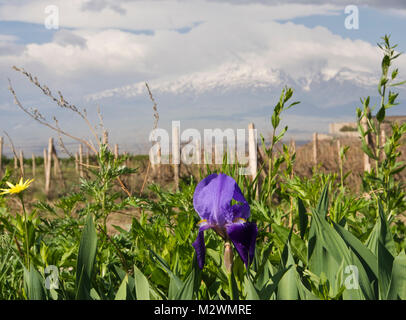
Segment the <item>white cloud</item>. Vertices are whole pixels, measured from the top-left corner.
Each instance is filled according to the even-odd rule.
[[[113,1],[104,1],[94,4],[80,0],[69,1],[54,1],[60,8],[62,26],[75,28],[71,30],[62,29],[56,32],[52,42],[19,45],[16,37],[0,36],[0,47],[16,48],[0,57],[0,71],[9,70],[11,65],[21,66],[34,73],[51,88],[73,93],[74,97],[96,93],[95,97],[114,96],[119,106],[124,96],[133,97],[131,90],[147,97],[143,81],[148,81],[155,92],[166,93],[171,92],[181,94],[187,89],[197,93],[204,93],[212,88],[247,86],[283,85],[287,79],[294,79],[304,90],[312,88],[312,83],[331,79],[348,80],[359,86],[369,86],[379,73],[380,52],[376,47],[365,41],[345,39],[322,27],[311,28],[291,23],[280,23],[275,20],[318,14],[337,14],[337,7],[329,5],[305,5],[295,4],[270,6],[261,4],[235,5],[224,3],[197,1],[119,1],[116,7],[112,7]],[[31,1],[13,5],[7,4],[0,6],[0,19],[42,23],[45,16],[44,9],[49,1]],[[319,128],[331,119],[315,119],[306,123],[306,127]],[[396,63],[406,73],[406,59],[403,55]],[[303,118],[290,118],[293,127],[304,124]],[[138,34],[129,30],[145,30],[152,29],[152,34]],[[174,29],[191,26],[189,32],[181,33]],[[214,112],[217,107],[214,100],[213,105]]]
[[[81,77],[104,76],[109,77],[111,83],[114,78],[120,79],[119,83],[137,80],[168,79],[210,70],[216,73],[226,64],[238,64],[261,70],[277,69],[284,71],[294,78],[306,77],[311,78],[321,72],[326,79],[332,77],[344,68],[355,71],[368,72],[374,67],[379,56],[377,49],[366,42],[344,39],[321,27],[312,29],[290,23],[281,24],[274,20],[314,14],[337,14],[336,7],[329,5],[316,6],[297,4],[270,6],[261,4],[235,5],[224,3],[197,1],[123,1],[118,3],[126,12],[125,17],[110,8],[111,2],[106,1],[96,2],[100,11],[82,9],[86,4],[95,3],[82,0],[54,2],[60,7],[60,19],[62,26],[77,27],[74,31],[61,30],[56,33],[53,42],[42,44],[33,43],[26,45],[24,53],[14,58],[14,64],[32,67],[36,70],[67,79],[77,79]],[[40,22],[44,19],[43,9],[49,3],[45,1],[32,1],[22,5],[4,5],[0,7],[0,18],[19,21]],[[155,30],[153,35],[137,34],[111,28],[123,28],[127,30]],[[198,21],[203,21],[186,33],[179,33],[173,29],[191,25]]]
[[[282,70],[296,79],[303,77],[311,78],[320,73],[327,79],[332,77],[343,69],[351,70],[355,73],[376,71],[379,59],[379,50],[367,42],[344,39],[321,27],[312,29],[291,23],[281,24],[273,21],[259,22],[253,19],[243,23],[221,22],[203,23],[185,34],[167,30],[156,31],[154,35],[143,35],[117,30],[97,30],[81,29],[71,32],[61,30],[57,33],[53,42],[42,44],[33,43],[26,45],[24,53],[14,59],[16,64],[29,65],[40,65],[43,72],[52,73],[56,77],[62,77],[66,79],[103,75],[111,79],[118,78],[134,79],[149,80],[160,78],[168,79],[200,72],[212,71],[222,77],[227,75],[219,73],[219,68],[230,64],[256,68],[256,72],[267,72],[271,69]]]
[[[51,3],[59,8],[61,27],[86,28],[117,28],[135,30],[140,30],[150,29],[154,30],[163,29],[174,29],[193,25],[196,21],[233,20],[237,22],[245,21],[245,17],[249,18],[255,16],[258,21],[265,21],[273,19],[288,19],[300,16],[305,16],[319,14],[333,14],[338,7],[331,5],[319,5],[311,6],[303,4],[296,4],[269,6],[257,3],[248,5],[235,6],[229,3],[207,2],[202,0],[156,1],[121,1],[119,6],[120,10],[113,6],[113,1],[99,7],[102,11],[92,10],[83,10],[89,5],[89,1],[83,0],[74,0],[68,1],[56,0]],[[46,16],[44,10],[50,4],[48,0],[36,0],[22,3],[8,3],[0,6],[0,19],[7,21],[18,21],[38,23],[43,23]],[[235,19],[242,16],[243,20]]]

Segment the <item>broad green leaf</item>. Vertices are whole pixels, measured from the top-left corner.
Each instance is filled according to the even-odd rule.
[[[249,300],[260,300],[260,298],[257,290],[251,280],[248,276],[245,276],[244,287],[244,288],[246,295],[246,299]]]
[[[350,261],[343,265],[342,274],[343,285],[346,287],[343,293],[343,300],[372,300],[377,299],[377,295],[375,289],[376,280],[370,281],[367,273],[365,270],[363,265],[360,260],[354,252],[350,251]]]
[[[309,290],[305,287],[299,277],[297,277],[297,286],[299,294],[300,300],[320,300],[320,298],[315,295]]]
[[[116,300],[126,300],[127,298],[127,291],[128,275],[126,275],[123,280],[116,294],[115,299]]]
[[[330,285],[333,285],[332,297],[337,295],[340,288],[336,285],[339,274],[337,274],[344,260],[344,267],[354,265],[358,268],[360,276],[360,284],[361,290],[351,293],[357,295],[356,299],[370,298],[374,298],[374,292],[364,269],[360,261],[351,251],[339,234],[325,218],[325,214],[320,214],[316,208],[313,212],[309,236],[309,258],[308,262],[309,270],[320,277],[324,273]],[[327,207],[318,205],[318,208],[321,208],[327,212]],[[325,204],[328,201],[323,200]],[[323,195],[322,198],[327,199]]]
[[[38,271],[34,268],[33,264],[30,264],[29,270],[27,270],[24,266],[24,286],[27,296],[28,300],[46,300],[46,294],[44,286],[44,279]]]
[[[365,268],[368,274],[371,282],[378,279],[378,263],[377,258],[368,247],[363,244],[363,243],[347,230],[337,224],[333,223],[335,229],[343,239],[346,243],[353,251],[358,257]]]
[[[366,246],[378,257],[378,242],[380,242],[388,251],[392,256],[396,256],[396,250],[392,235],[391,234],[388,222],[383,211],[382,205],[383,204],[379,203],[379,217],[366,242]]]
[[[230,297],[234,299],[234,300],[238,300],[239,296],[238,286],[237,285],[235,277],[233,272],[231,272],[230,276],[229,274],[230,279],[229,280],[229,285],[231,282],[231,288],[229,288],[230,292]]]
[[[387,299],[392,300],[398,300],[396,299],[406,300],[406,256],[403,251],[394,259],[393,263],[391,279],[389,291]]]
[[[200,270],[197,265],[197,260],[195,255],[194,257],[194,263],[191,271],[181,287],[176,294],[176,296],[175,300],[192,300],[193,296],[194,293],[198,291],[200,284]]]
[[[306,244],[300,237],[293,233],[292,232],[290,243],[291,248],[294,254],[301,260],[306,264],[307,262],[307,249]],[[276,224],[272,224],[272,231],[273,229],[275,235],[279,240],[280,242],[286,244],[289,234],[290,230],[284,227]]]
[[[96,300],[101,300],[101,298],[97,292],[93,287],[90,291],[90,295],[91,299]]]
[[[150,300],[150,290],[149,283],[147,279],[143,273],[134,265],[134,276],[135,284],[136,296],[137,300]]]
[[[153,257],[157,260],[159,264],[168,274],[170,278],[169,290],[168,295],[168,299],[173,300],[171,299],[176,299],[177,292],[183,287],[184,283],[180,280],[178,276],[176,275],[171,271],[169,266],[166,261],[151,249],[149,249],[149,250]]]
[[[276,272],[262,287],[259,292],[259,297],[260,295],[261,300],[269,300],[273,298],[273,300],[276,299],[276,294],[278,287],[280,281],[284,275],[290,268],[289,266],[288,268],[284,268]]]
[[[386,300],[389,290],[392,272],[393,261],[394,259],[390,252],[386,248],[379,240],[378,245],[378,266],[379,276],[378,280],[379,288],[379,296],[381,300]]]
[[[329,183],[327,182],[323,189],[321,196],[320,196],[316,210],[316,211],[320,216],[325,217],[326,217],[328,209],[329,201]]]
[[[97,235],[95,227],[93,221],[93,217],[90,212],[87,217],[86,223],[83,231],[80,243],[78,257],[76,273],[76,299],[85,300],[91,299],[90,295],[91,285],[91,279],[96,255],[97,241]]]
[[[283,266],[285,269],[290,268],[284,274],[280,280],[278,285],[277,292],[277,300],[296,300],[299,298],[299,294],[297,286],[296,272],[296,268],[294,260],[292,255],[289,241],[288,240],[286,245],[287,251],[287,259],[285,265]]]

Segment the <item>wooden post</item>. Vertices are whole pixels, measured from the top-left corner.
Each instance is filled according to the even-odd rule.
[[[150,164],[154,175],[159,175],[161,160],[161,149],[160,144],[158,141],[156,145],[158,147],[156,148],[152,148],[151,147],[149,156],[150,158]]]
[[[32,153],[32,175],[35,179],[36,171],[36,159],[34,153]]]
[[[370,172],[371,170],[371,165],[369,157],[365,152],[364,155],[364,171]],[[361,124],[363,128],[364,132],[368,130],[368,125],[366,116],[364,116],[361,120]],[[369,145],[370,143],[370,136],[368,135],[365,136],[366,144]]]
[[[78,152],[76,152],[75,155],[75,171],[77,175],[79,172],[79,159]]]
[[[2,165],[3,151],[3,137],[0,137],[0,175],[3,171]]]
[[[79,174],[81,178],[84,176],[83,171],[83,164],[82,166],[83,160],[83,148],[81,143],[79,146]]]
[[[253,123],[248,124],[248,141],[249,161],[249,172],[252,177],[254,180],[257,174],[257,144],[255,131],[255,127]]]
[[[381,146],[383,147],[385,145],[386,141],[386,133],[384,129],[382,129],[381,132]]]
[[[45,169],[46,174],[45,175],[45,194],[48,195],[50,190],[51,180],[51,173],[52,161],[53,141],[53,137],[49,138],[48,148],[46,156],[47,160],[47,165]]]
[[[54,170],[55,176],[58,175],[59,179],[61,182],[63,186],[63,188],[66,188],[65,179],[64,181],[63,174],[59,159],[56,152],[54,145],[52,145],[52,156],[54,164]]]
[[[54,155],[54,151],[55,151],[54,145],[52,145],[52,151],[53,167],[53,173],[54,177],[56,177],[58,173],[58,168],[59,162],[58,158]],[[58,161],[58,165],[57,163]]]
[[[200,164],[202,163],[201,147],[201,143],[200,139],[196,139],[195,142],[195,159],[194,161],[196,165],[200,168]]]
[[[24,157],[23,152],[24,151],[20,150],[19,157],[19,162],[21,174],[22,177],[24,177]]]
[[[86,156],[86,163],[88,167],[90,164],[90,158],[89,149],[87,149]]]
[[[222,165],[222,155],[219,150],[219,147],[217,143],[215,143],[214,146],[214,164],[217,165]]]
[[[46,180],[47,160],[47,153],[46,149],[43,149],[43,158],[44,172],[45,180]]]
[[[114,155],[115,159],[118,159],[119,153],[119,149],[118,144],[115,144],[114,149]]]
[[[157,160],[158,164],[157,165],[157,172],[158,178],[161,178],[161,145],[159,142],[158,147],[157,156]]]
[[[257,170],[258,165],[257,160],[258,162],[257,145],[257,137],[255,128],[254,123],[250,123],[248,126],[248,141],[249,163],[248,162],[249,169],[249,173],[251,176],[253,181],[256,178],[258,169]],[[257,179],[256,186],[257,184],[256,193],[256,198],[258,198],[259,192],[258,184],[258,180]]]
[[[173,137],[172,146],[172,160],[174,167],[174,177],[175,187],[177,191],[179,188],[179,183],[180,163],[180,146],[179,127],[177,126],[173,126],[172,133],[172,139]]]
[[[314,165],[317,165],[318,163],[318,133],[316,132],[314,133],[313,134],[313,161]]]

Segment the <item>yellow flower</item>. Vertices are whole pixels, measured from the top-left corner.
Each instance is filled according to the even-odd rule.
[[[34,179],[30,179],[23,182],[23,178],[21,178],[18,184],[14,185],[12,183],[8,182],[5,183],[9,186],[9,189],[0,189],[1,192],[0,195],[7,194],[17,194],[23,191],[28,188],[30,184],[34,181]]]

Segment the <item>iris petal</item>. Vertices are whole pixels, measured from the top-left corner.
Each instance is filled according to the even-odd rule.
[[[205,249],[204,231],[210,228],[210,226],[206,223],[202,223],[199,229],[198,235],[196,239],[192,244],[195,250],[199,268],[202,269],[205,263]]]
[[[257,227],[255,223],[249,222],[244,223],[242,222],[237,222],[227,226],[227,233],[229,237],[233,243],[237,251],[247,268],[252,261],[254,257],[257,232]]]
[[[194,195],[193,203],[196,211],[202,219],[206,219],[211,225],[223,226],[227,223],[232,223],[235,219],[240,217],[246,219],[250,216],[249,206],[235,180],[231,177],[224,174],[211,174],[201,181],[197,186]],[[241,203],[231,206],[231,200],[233,199]]]

